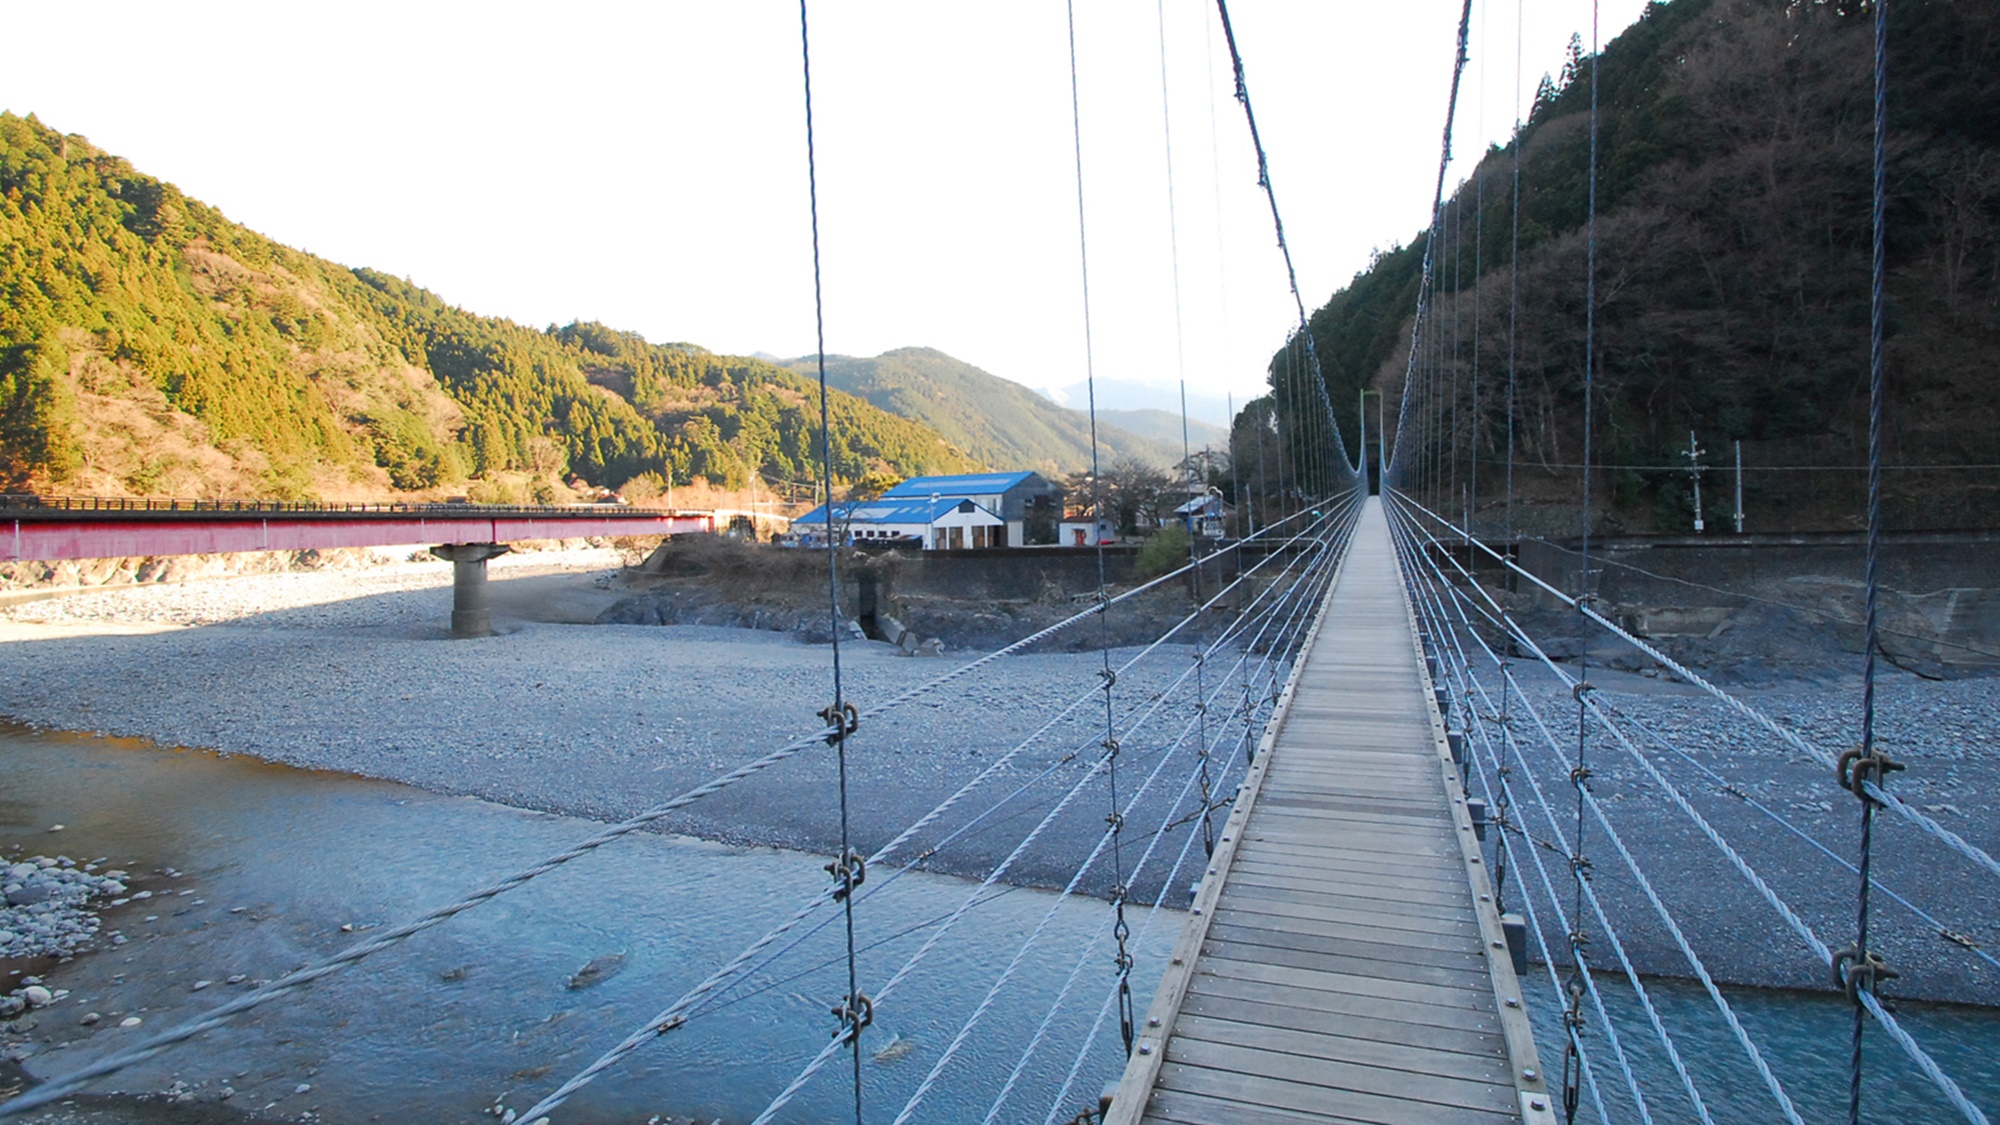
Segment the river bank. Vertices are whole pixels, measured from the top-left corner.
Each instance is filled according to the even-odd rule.
[[[502,636],[464,643],[444,640],[449,604],[446,567],[258,578],[179,589],[147,589],[0,609],[0,658],[10,670],[0,712],[42,727],[129,736],[401,782],[532,810],[611,821],[635,814],[814,730],[831,691],[831,648],[777,632],[706,626],[571,625],[620,597],[608,559],[496,561],[493,586]],[[850,814],[855,847],[875,848],[1024,742],[1031,748],[988,777],[959,820],[944,823],[907,845],[932,871],[975,877],[991,871],[1064,791],[1086,778],[1104,735],[1098,653],[1033,652],[999,661],[865,724],[849,741]],[[1660,731],[1684,756],[1653,745],[1641,750],[1684,786],[1697,807],[1838,945],[1852,920],[1852,876],[1837,863],[1852,852],[1854,807],[1819,768],[1665,678],[1594,672],[1602,700]],[[1780,927],[1758,896],[1650,785],[1639,762],[1612,747],[1598,753],[1596,790],[1718,978],[1763,986],[1820,987],[1813,959],[1766,936]],[[1933,683],[1885,669],[1880,706],[1882,740],[1914,767],[1893,782],[1912,801],[1989,852],[2000,848],[1999,677]],[[2000,947],[1986,876],[1892,825],[1881,830],[1878,877],[1932,914],[1939,926],[1890,904],[1877,913],[1882,939],[1907,967],[1899,993],[2000,1004],[2000,971],[1980,954]],[[663,828],[712,841],[831,853],[839,844],[835,756],[815,750],[670,815]],[[1850,671],[1828,667],[1817,678],[1740,688],[1752,704],[1836,751],[1852,741],[1859,696]],[[1060,887],[1103,834],[1101,777],[1006,870],[1006,883]],[[948,671],[967,656],[912,657],[885,643],[848,640],[841,648],[844,694],[864,710]],[[1597,845],[1598,889],[1629,918],[1628,949],[1641,972],[1689,972],[1634,881]],[[1187,646],[1170,646],[1118,681],[1119,706],[1144,706],[1190,666]],[[1573,741],[1574,707],[1553,687],[1544,698],[1558,744]],[[1159,824],[1172,797],[1163,783],[1128,820]],[[1101,893],[1113,879],[1100,865],[1081,886]],[[1544,784],[1566,789],[1567,765],[1551,763]],[[1157,752],[1157,735],[1131,740],[1133,755]],[[1162,891],[1156,876],[1134,884],[1144,899]],[[1554,828],[1532,824],[1533,840],[1555,845]],[[1816,852],[1793,827],[1825,844]]]

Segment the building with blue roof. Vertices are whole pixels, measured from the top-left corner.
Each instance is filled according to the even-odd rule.
[[[965,499],[1002,519],[1004,526],[993,546],[1019,546],[1034,543],[1053,543],[1061,511],[1061,489],[1036,472],[1020,471],[918,477],[907,480],[886,491],[882,501]]]
[[[820,506],[791,521],[791,531],[804,546],[820,546],[830,541],[848,545],[907,543],[932,551],[1005,546],[1006,523],[997,514],[968,497],[956,496],[918,499],[885,495],[881,500],[840,502]]]

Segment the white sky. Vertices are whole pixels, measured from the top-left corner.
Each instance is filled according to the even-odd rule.
[[[0,0],[10,51],[0,74],[0,106],[85,137],[272,238],[336,261],[406,276],[468,310],[540,326],[583,318],[728,353],[811,354],[814,346],[797,5],[778,0],[542,3],[58,3]],[[1069,384],[1085,374],[1064,4],[1050,0],[969,3],[822,0],[811,8],[827,351],[860,355],[925,344],[1032,387]],[[1242,399],[1263,389],[1263,364],[1295,320],[1213,6],[1208,0],[1079,0],[1077,21],[1095,366],[1100,378],[1173,379]],[[1459,5],[1448,0],[1236,0],[1230,10],[1306,303],[1313,308],[1367,264],[1370,251],[1408,238],[1427,222]],[[1457,151],[1470,163],[1516,116],[1515,54],[1522,0],[1477,0]],[[1524,18],[1521,105],[1575,30],[1590,42],[1591,0],[1531,0]],[[1177,354],[1160,66],[1163,15],[1184,346]],[[1638,16],[1645,0],[1600,0],[1603,42]]]

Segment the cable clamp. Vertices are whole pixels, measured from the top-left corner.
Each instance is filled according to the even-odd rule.
[[[1588,948],[1590,944],[1590,939],[1588,934],[1581,930],[1570,930],[1567,935],[1567,940],[1572,949],[1579,952]]]
[[[830,745],[838,743],[859,730],[858,710],[852,703],[842,702],[830,706],[819,712],[819,716],[829,725],[830,731],[825,737],[825,741]]]
[[[1570,865],[1574,873],[1588,880],[1593,869],[1593,863],[1585,856],[1580,854],[1570,857]]]
[[[1120,741],[1115,736],[1107,738],[1101,742],[1101,746],[1107,751],[1109,755],[1115,757],[1121,747]]]
[[[667,1020],[654,1030],[655,1035],[663,1036],[685,1025],[687,1021],[685,1016],[677,1015]]]
[[[1117,674],[1115,670],[1108,668],[1098,670],[1097,674],[1103,681],[1103,690],[1109,691],[1117,683]]]
[[[872,1000],[864,993],[856,992],[831,1009],[832,1014],[839,1019],[841,1026],[834,1034],[835,1039],[858,1037],[859,1033],[873,1023]]]
[[[1584,787],[1594,775],[1589,766],[1581,764],[1572,768],[1569,775],[1571,783],[1578,787]]]
[[[1852,943],[1834,955],[1831,967],[1835,986],[1844,988],[1850,1000],[1858,1001],[1858,993],[1864,989],[1872,994],[1879,982],[1897,978],[1899,974],[1890,968],[1884,958],[1873,950],[1861,953],[1856,945]]]
[[[1114,811],[1105,816],[1105,823],[1111,827],[1114,832],[1122,831],[1124,820],[1122,813]],[[1119,887],[1115,893],[1114,901],[1122,901],[1123,888]]]
[[[1596,690],[1595,685],[1588,681],[1580,681],[1572,687],[1573,698],[1581,704],[1586,695]]]
[[[866,859],[850,848],[844,856],[826,864],[823,868],[841,885],[833,892],[833,902],[843,902],[849,897],[853,889],[866,882]]]
[[[1867,794],[1866,787],[1871,782],[1879,787],[1886,779],[1888,773],[1905,770],[1904,765],[1891,759],[1879,749],[1868,751],[1858,747],[1844,751],[1837,763],[1837,775],[1840,785],[1861,799],[1878,806],[1884,803]]]

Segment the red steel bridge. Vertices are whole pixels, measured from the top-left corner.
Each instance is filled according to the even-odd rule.
[[[432,544],[432,553],[455,564],[453,631],[456,636],[485,636],[492,631],[483,595],[487,560],[508,550],[506,544],[522,540],[705,533],[715,530],[716,513],[659,511],[608,504],[553,506],[478,505],[460,502],[361,504],[219,500],[177,500],[0,495],[0,562],[37,561]]]

